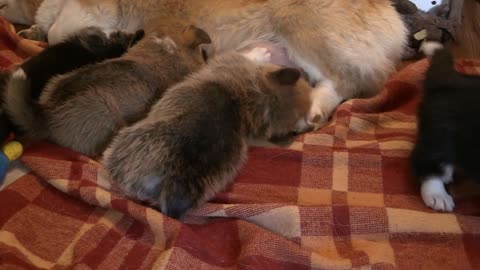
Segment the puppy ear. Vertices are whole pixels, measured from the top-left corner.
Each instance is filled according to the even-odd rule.
[[[210,36],[203,30],[193,25],[190,25],[184,32],[186,39],[186,45],[192,49],[196,49],[199,45],[204,44],[211,44],[212,42]]]
[[[206,64],[210,58],[211,59],[213,57],[214,51],[213,46],[210,42],[210,44],[200,44],[198,47],[202,56],[203,59]]]
[[[143,30],[138,30],[133,34],[129,44],[129,47],[133,47],[137,42],[143,39],[145,35],[145,31]]]
[[[68,40],[74,43],[78,43],[84,48],[94,53],[99,51],[103,51],[103,49],[108,42],[109,38],[100,28],[94,27],[88,27],[83,29],[77,34],[69,38]]]
[[[295,85],[300,78],[301,77],[301,73],[298,69],[292,68],[282,68],[278,70],[273,72],[272,72],[268,75],[269,79],[273,81],[275,83],[282,85],[290,86]]]

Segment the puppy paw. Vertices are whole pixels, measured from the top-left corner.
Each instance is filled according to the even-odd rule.
[[[342,99],[335,90],[332,82],[328,80],[324,80],[315,87],[312,91],[311,95],[311,99],[312,103],[308,118],[308,124],[314,127],[314,131],[318,129],[325,125],[328,121],[331,114],[342,101]]]
[[[260,47],[256,47],[243,55],[252,61],[262,64],[269,63],[271,60],[271,54],[268,50],[267,48]]]
[[[17,33],[17,35],[23,38],[32,40],[41,41],[46,41],[46,34],[42,31],[38,25],[33,25],[28,29],[26,29],[21,31]]]
[[[453,199],[446,191],[444,186],[444,182],[440,179],[433,177],[422,183],[421,191],[421,195],[424,202],[427,206],[435,210],[441,211],[452,212],[455,206]]]

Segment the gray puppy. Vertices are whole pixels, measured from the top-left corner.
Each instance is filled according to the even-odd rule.
[[[308,131],[314,128],[307,124],[308,113],[312,104],[310,96],[311,88],[306,81],[301,78],[301,72],[295,69],[255,62],[251,60],[268,61],[265,50],[258,48],[245,55],[232,52],[221,55],[211,61],[204,68],[168,90],[162,98],[154,105],[146,118],[129,127],[122,129],[104,154],[103,164],[111,177],[130,196],[148,202],[170,217],[179,217],[188,210],[211,198],[232,180],[246,159],[248,142],[252,140],[284,145],[290,144],[297,134]]]
[[[62,146],[67,147],[89,156],[96,156],[102,153],[118,130],[135,122],[145,117],[152,104],[159,99],[165,90],[202,66],[206,57],[201,45],[211,43],[210,38],[204,31],[186,23],[172,20],[167,20],[158,24],[156,28],[157,32],[147,36],[128,51],[124,56],[97,64],[88,66],[54,78],[47,85],[39,99],[40,115],[34,115],[39,120],[31,122],[39,124],[29,129],[40,138],[45,137]],[[37,133],[40,129],[44,133]]]

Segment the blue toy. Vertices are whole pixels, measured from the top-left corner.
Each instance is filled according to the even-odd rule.
[[[10,162],[15,160],[19,158],[21,156],[23,152],[23,147],[20,143],[15,141],[11,141],[4,145],[1,152],[0,153],[0,186],[2,185],[6,174],[9,168]]]

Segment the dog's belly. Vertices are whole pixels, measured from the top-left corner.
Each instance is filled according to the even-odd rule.
[[[289,59],[287,51],[285,47],[271,43],[261,42],[263,43],[254,43],[239,50],[240,52],[244,52],[249,51],[256,47],[266,48],[271,55],[271,59],[270,63],[281,66],[297,68],[299,67],[296,65]]]
[[[290,58],[286,47],[274,43],[264,42],[256,42],[237,50],[240,52],[245,53],[252,50],[252,49],[257,47],[264,48],[271,54],[270,63],[279,66],[295,68],[300,70],[305,80],[309,82],[313,85],[315,82],[311,80],[311,76],[300,66],[292,61]]]

